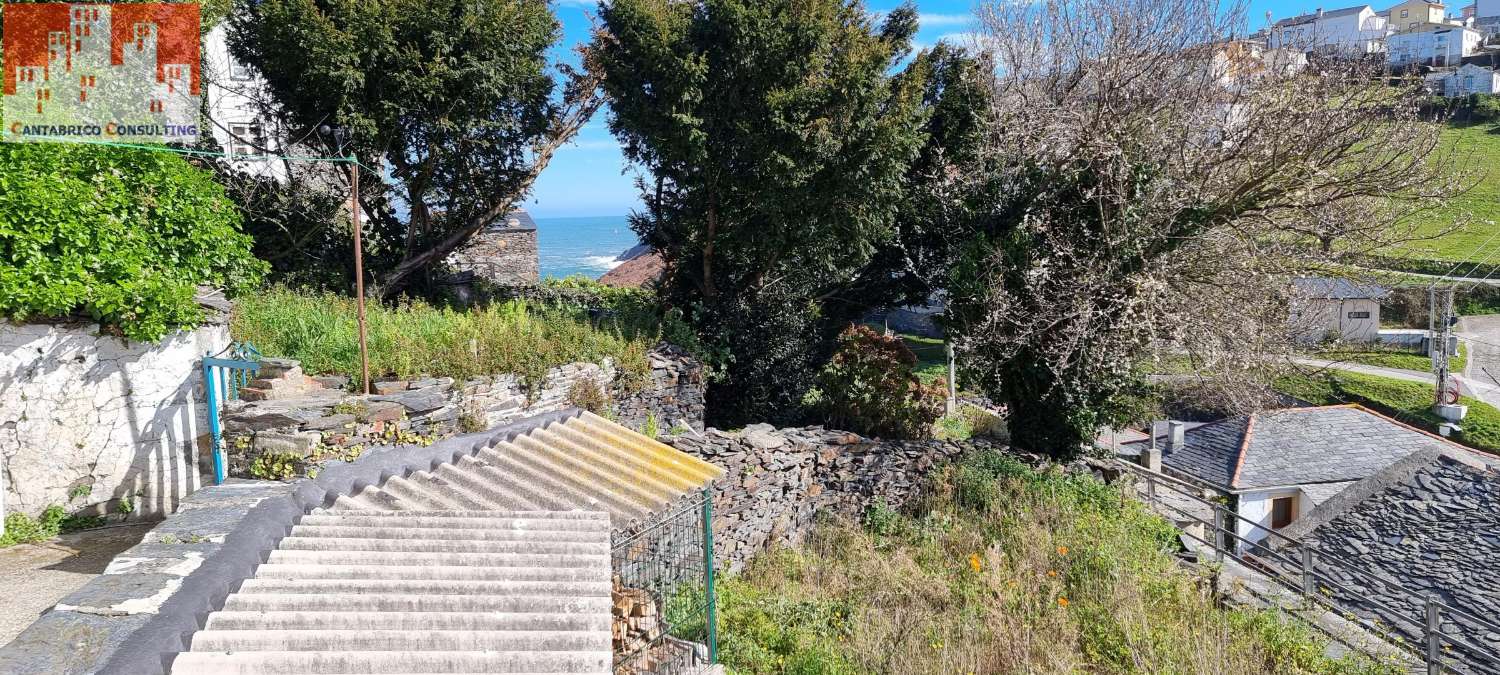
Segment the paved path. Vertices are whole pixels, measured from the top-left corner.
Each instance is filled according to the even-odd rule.
[[[0,550],[0,588],[5,592],[4,611],[0,613],[0,645],[10,642],[43,613],[103,571],[115,555],[139,542],[155,523],[146,523],[98,529],[63,535],[40,544],[21,544]]]
[[[1458,333],[1468,346],[1468,356],[1464,376],[1467,381],[1487,387],[1479,398],[1493,405],[1500,404],[1500,360],[1500,315],[1462,316],[1458,325]]]

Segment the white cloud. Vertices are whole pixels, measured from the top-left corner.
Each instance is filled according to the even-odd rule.
[[[918,18],[920,27],[925,28],[968,26],[974,23],[974,16],[967,14],[920,13]]]

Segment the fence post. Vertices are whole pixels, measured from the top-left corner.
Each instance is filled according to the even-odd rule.
[[[1314,573],[1315,559],[1315,553],[1310,547],[1304,544],[1301,550],[1302,554],[1301,558],[1302,566],[1302,590],[1304,595],[1309,596],[1313,596],[1316,592],[1316,581]]]
[[[712,505],[712,488],[705,488],[702,492],[703,501],[702,512],[703,547],[705,578],[705,613],[708,659],[710,664],[717,663],[717,643],[716,607]]]
[[[1440,657],[1442,639],[1440,633],[1440,612],[1438,602],[1434,596],[1428,595],[1425,600],[1425,608],[1426,622],[1424,634],[1426,645],[1426,663],[1428,675],[1440,675],[1443,670]]]
[[[1213,508],[1213,531],[1211,540],[1214,548],[1215,558],[1216,562],[1223,562],[1224,557],[1225,535],[1226,530],[1224,513],[1221,505],[1215,504]]]
[[[1157,500],[1155,477],[1147,473],[1146,477],[1146,481],[1148,504],[1153,508],[1155,508]]]
[[[209,425],[211,438],[211,450],[215,484],[223,484],[225,477],[225,472],[222,449],[222,437],[219,418],[219,390],[214,377],[214,367],[209,363],[207,354],[203,364],[203,372],[206,392],[205,401],[207,408],[207,417]]]

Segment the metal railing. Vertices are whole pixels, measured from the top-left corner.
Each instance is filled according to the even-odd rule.
[[[628,641],[624,650],[616,643],[615,673],[650,673],[661,675],[697,672],[703,667],[717,662],[717,633],[711,490],[706,489],[679,500],[657,517],[617,538],[612,545],[612,560],[616,591],[644,591],[650,594],[659,620],[642,641]]]
[[[1379,573],[1239,515],[1225,505],[1200,495],[1219,490],[1151,470],[1120,458],[1119,464],[1131,473],[1144,479],[1144,498],[1150,507],[1179,515],[1205,528],[1203,537],[1179,526],[1182,535],[1209,547],[1216,560],[1223,561],[1226,557],[1258,572],[1299,596],[1357,622],[1361,627],[1422,660],[1429,675],[1445,673],[1500,673],[1500,649],[1442,628],[1444,622],[1469,625],[1475,631],[1500,633],[1500,618],[1489,619],[1444,602],[1431,593],[1420,592]],[[1212,516],[1206,519],[1164,499],[1163,490],[1208,509]],[[1366,589],[1381,588],[1384,600],[1393,596],[1408,609],[1393,607]],[[1238,534],[1242,522],[1251,526],[1247,534],[1264,534],[1262,540],[1252,540]],[[1383,618],[1385,624],[1367,619],[1362,614]]]
[[[226,465],[224,454],[220,409],[225,402],[238,399],[240,390],[249,384],[254,374],[259,371],[261,354],[251,343],[232,343],[216,354],[208,352],[202,360],[202,365],[206,396],[207,416],[212,443],[211,447],[215,484],[221,484],[225,481]]]

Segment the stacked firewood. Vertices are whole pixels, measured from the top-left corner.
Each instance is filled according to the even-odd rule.
[[[614,652],[618,655],[634,654],[662,635],[663,630],[661,618],[656,601],[649,592],[643,589],[624,587],[617,576],[614,581],[612,597],[613,603],[613,615],[612,632]]]

